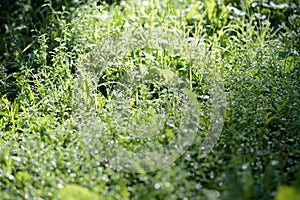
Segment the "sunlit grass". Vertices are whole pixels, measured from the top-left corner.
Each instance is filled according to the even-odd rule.
[[[52,10],[50,1],[43,7],[53,11],[45,16],[45,27],[40,26],[33,29],[33,36],[24,38],[14,24],[10,24],[11,37],[5,35],[7,40],[0,65],[0,199],[53,199],[70,196],[70,189],[82,194],[82,198],[121,199],[269,199],[276,196],[277,187],[281,187],[280,196],[285,194],[281,185],[293,185],[286,191],[299,187],[299,140],[298,133],[300,128],[299,53],[299,15],[291,16],[285,25],[278,25],[281,29],[275,29],[270,22],[273,18],[259,18],[257,13],[251,14],[256,7],[248,1],[231,11],[224,3],[212,4],[208,1],[124,1],[110,6],[106,4],[86,3],[74,7],[70,10],[63,7],[59,13]],[[120,147],[140,152],[159,149],[169,144],[174,145],[174,137],[184,144],[186,137],[179,137],[184,131],[187,123],[197,121],[187,132],[195,132],[195,140],[178,159],[157,171],[147,173],[147,169],[153,169],[158,166],[135,164],[136,174],[115,170],[112,166],[113,159]],[[206,157],[201,157],[201,144],[209,130],[213,100],[211,85],[217,85],[225,91],[225,124],[218,142]],[[299,9],[299,5],[291,4],[290,9]],[[271,4],[268,9],[273,12]]]

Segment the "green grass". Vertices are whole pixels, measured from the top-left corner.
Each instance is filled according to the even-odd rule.
[[[17,1],[17,10],[14,15],[2,14],[1,19],[6,26],[1,32],[0,85],[0,199],[208,199],[299,199],[300,175],[300,132],[299,31],[299,2],[293,0],[288,4],[277,0],[284,9],[276,7],[274,3],[254,4],[249,1],[199,1],[156,0],[150,1],[124,1],[114,4],[79,3],[73,2],[64,6],[48,1],[36,12],[23,1]],[[125,149],[137,152],[149,151],[186,142],[190,144],[188,148],[180,151],[157,152],[156,157],[164,161],[155,166],[150,158],[137,156],[123,151]],[[210,132],[210,126],[217,122],[210,115],[216,113],[224,116],[225,121],[221,134]],[[208,134],[219,138],[206,157],[200,147]],[[128,169],[116,162],[133,164]],[[37,23],[40,14],[44,16],[43,22]],[[29,13],[18,19],[18,14],[26,13],[27,8]],[[144,162],[129,163],[143,158]],[[190,145],[191,136],[195,137]]]

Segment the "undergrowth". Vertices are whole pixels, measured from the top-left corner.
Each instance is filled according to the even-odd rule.
[[[9,10],[2,15],[0,69],[0,199],[219,199],[286,199],[288,194],[299,200],[300,175],[299,154],[300,107],[299,74],[299,2],[244,2],[207,0],[203,1],[123,1],[109,5],[105,3],[72,1],[69,5],[47,1],[42,5],[33,5],[24,1],[13,4],[17,9],[15,14],[9,17]],[[211,115],[214,110],[214,102],[219,99],[213,95],[211,87],[215,85],[226,102],[218,101],[224,108],[224,127],[212,150],[204,157],[201,145],[215,120]],[[139,152],[175,145],[174,138],[181,144],[189,143],[188,147],[174,153],[174,157],[163,154],[155,155],[160,159],[166,158],[166,163],[162,162],[159,170],[151,164],[151,159],[127,154],[119,154],[124,148]],[[133,173],[126,171],[124,166],[120,168],[112,162],[127,162],[136,158],[145,160],[144,166],[136,165]],[[42,23],[35,23],[40,16],[44,16]],[[192,143],[188,139],[190,134],[195,134]],[[134,140],[135,136],[143,139]]]

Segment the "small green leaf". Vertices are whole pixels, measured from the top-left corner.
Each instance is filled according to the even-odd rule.
[[[23,53],[29,49],[35,42],[35,41],[31,43],[24,48],[22,52]]]
[[[281,70],[285,72],[289,73],[294,70],[295,66],[295,62],[296,58],[295,60],[294,56],[288,56],[283,59],[285,60],[280,61]]]
[[[17,172],[15,176],[18,181],[23,182],[28,181],[30,178],[30,174],[28,172],[24,171],[21,171]]]
[[[167,139],[173,139],[175,136],[173,132],[170,128],[165,128],[164,133]]]
[[[266,120],[264,124],[266,126],[271,122],[277,117],[277,114],[275,114],[273,115]]]

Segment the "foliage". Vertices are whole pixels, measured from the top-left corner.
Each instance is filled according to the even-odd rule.
[[[1,1],[0,73],[0,199],[67,199],[75,195],[80,199],[209,199],[273,199],[298,198],[300,141],[298,134],[300,127],[300,78],[299,1],[237,1],[233,0],[143,1],[127,1],[100,3],[93,1],[18,1]],[[124,104],[115,100],[115,93],[120,87],[120,83],[130,86],[125,106],[130,104],[133,118],[143,117],[145,124],[151,125],[159,117],[155,109],[166,109],[175,125],[162,123],[157,127],[162,130],[155,139],[156,145],[166,145],[178,134],[177,129],[186,119],[179,104],[177,90],[171,90],[166,83],[176,75],[180,76],[194,92],[202,111],[197,113],[199,120],[197,138],[184,154],[173,163],[157,171],[147,172],[137,167],[140,173],[121,172],[110,167],[99,150],[110,141],[115,141],[135,151],[140,144],[148,144],[146,140],[133,143],[127,136],[136,134],[134,120],[128,130],[116,128],[118,124],[126,123],[125,118],[113,108]],[[227,97],[226,120],[221,136],[211,152],[204,158],[200,157],[199,144],[207,132],[210,122],[209,113],[211,105],[207,69],[219,74]],[[173,33],[180,33],[181,52],[176,54],[176,47],[153,45],[145,35],[150,30],[173,30],[172,34],[159,35],[160,41],[176,42]],[[184,45],[196,38],[202,51],[195,61],[185,56],[191,49]],[[137,33],[132,36],[133,43],[127,44],[123,33]],[[136,87],[129,80],[139,80],[140,85]],[[153,80],[143,79],[136,75],[144,74]],[[98,130],[103,130],[102,141],[98,134]],[[122,131],[128,134],[122,137]]]

